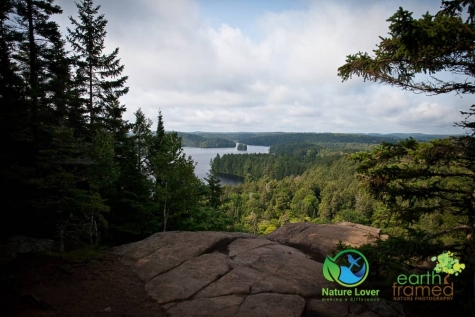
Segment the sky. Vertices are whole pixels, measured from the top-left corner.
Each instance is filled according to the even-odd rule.
[[[371,53],[382,36],[387,36],[389,24],[386,20],[395,13],[400,6],[410,11],[416,19],[426,12],[436,13],[440,6],[440,1],[416,0],[381,1],[359,0],[322,1],[316,0],[95,0],[94,4],[101,5],[99,11],[108,20],[105,53],[109,54],[118,46],[121,63],[125,65],[124,73],[128,78],[129,93],[120,99],[127,109],[124,118],[134,123],[134,113],[139,108],[155,122],[160,108],[162,112],[166,130],[189,132],[197,131],[216,132],[275,132],[396,133],[458,134],[466,132],[453,124],[464,119],[459,111],[467,111],[474,102],[468,95],[427,96],[372,82],[366,82],[357,77],[343,83],[336,70],[345,63],[346,56],[360,51]],[[69,17],[77,18],[77,9],[73,0],[55,0],[63,10],[63,14],[55,17],[65,35],[70,24]]]

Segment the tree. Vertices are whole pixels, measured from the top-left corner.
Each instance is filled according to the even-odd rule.
[[[120,59],[118,59],[118,47],[109,55],[102,53],[105,47],[104,43],[106,34],[105,28],[107,24],[103,14],[98,16],[100,5],[94,7],[93,0],[84,0],[79,3],[75,3],[78,9],[79,19],[70,18],[71,23],[76,27],[72,30],[68,28],[68,39],[76,55],[76,78],[77,84],[81,89],[84,103],[88,109],[90,125],[94,125],[95,122],[117,117],[118,113],[125,111],[125,108],[119,107],[116,101],[123,95],[128,92],[128,88],[124,86],[128,76],[121,76],[124,66],[120,64]]]
[[[70,135],[71,130],[69,120],[74,116],[70,110],[76,98],[71,83],[70,62],[57,24],[50,20],[51,15],[61,13],[61,9],[50,0],[33,1],[29,0],[11,0],[2,2],[1,9],[1,84],[2,108],[1,125],[5,132],[5,146],[8,150],[2,163],[2,182],[5,186],[5,205],[16,218],[8,230],[12,233],[25,233],[34,235],[63,238],[58,228],[68,221],[64,220],[70,214],[61,202],[67,201],[76,191],[79,178],[71,164],[79,155],[78,151],[81,147],[76,139]]]
[[[161,219],[158,213],[157,208],[152,199],[152,194],[154,190],[152,176],[149,167],[148,159],[152,138],[152,133],[150,130],[152,124],[151,120],[147,118],[140,108],[135,113],[135,121],[132,125],[132,135],[126,135],[120,146],[119,172],[117,180],[109,193],[111,209],[109,225],[110,238],[116,243],[125,243],[141,239],[160,230]]]
[[[450,80],[446,81],[440,76],[447,72],[456,75],[463,75],[469,78],[475,75],[473,44],[475,40],[475,26],[473,22],[474,14],[469,7],[470,1],[456,0],[442,2],[442,10],[435,15],[427,13],[420,19],[414,19],[411,13],[401,8],[391,17],[386,21],[391,22],[389,29],[389,37],[383,38],[374,51],[374,56],[361,52],[347,56],[345,65],[338,68],[338,75],[345,81],[349,79],[354,75],[362,77],[366,80],[376,81],[419,93],[440,94],[453,92],[463,94],[475,92],[475,83],[469,80],[458,82]],[[465,9],[467,9],[469,17],[465,23],[462,18]],[[419,79],[416,75],[428,75]]]
[[[0,183],[4,189],[0,193],[0,197],[3,203],[4,210],[9,210],[14,219],[12,222],[5,221],[0,224],[0,236],[10,233],[16,226],[11,224],[17,224],[21,217],[16,217],[23,208],[21,201],[22,193],[25,187],[23,181],[17,176],[27,176],[29,171],[25,169],[15,168],[15,166],[20,165],[24,167],[26,159],[30,160],[31,153],[28,149],[29,145],[29,122],[24,119],[28,118],[28,110],[24,94],[25,86],[23,80],[18,74],[18,68],[13,59],[14,48],[19,35],[12,26],[9,20],[14,11],[14,3],[10,0],[0,2],[0,105],[1,109],[0,114],[0,131],[4,148],[0,168]]]
[[[465,237],[450,247],[461,253],[471,265],[475,264],[473,253],[475,249],[475,138],[475,123],[468,121],[475,112],[474,104],[469,112],[463,112],[468,118],[457,125],[471,130],[467,136],[424,143],[419,143],[411,139],[394,144],[383,144],[368,153],[359,153],[352,157],[361,163],[358,168],[362,181],[374,196],[382,201],[405,223],[407,228],[414,234],[413,241],[420,247],[426,242],[444,235],[456,235],[455,231],[463,231]],[[345,82],[354,75],[414,92],[432,95],[448,93],[465,94],[475,94],[475,57],[473,48],[475,41],[475,7],[473,1],[465,0],[442,1],[441,11],[434,15],[427,13],[419,19],[414,19],[411,13],[401,8],[389,19],[389,37],[382,38],[372,56],[362,52],[347,56],[346,63],[338,69],[338,74]],[[445,221],[451,216],[455,216],[458,223],[435,233],[421,227],[417,228],[411,225],[423,217],[440,213]],[[443,77],[447,73],[460,76]],[[466,77],[460,81],[445,78],[461,78]],[[414,232],[415,228],[423,232]],[[422,248],[416,249],[420,254]],[[415,256],[407,252],[407,256]]]
[[[372,57],[365,52],[347,56],[346,64],[337,69],[344,82],[354,75],[360,76],[367,80],[372,80],[420,93],[435,94],[454,92],[462,94],[471,94],[475,92],[474,80],[465,80],[461,82],[445,81],[439,76],[445,71],[455,75],[464,75],[470,78],[475,77],[475,63],[473,49],[475,38],[474,7],[471,1],[462,0],[442,1],[442,9],[435,16],[427,13],[420,19],[414,19],[411,13],[401,8],[389,19],[390,38],[382,38]],[[366,173],[373,190],[379,195],[383,187],[388,186],[388,180],[418,178],[427,180],[434,177],[441,178],[465,177],[467,182],[475,183],[473,176],[475,169],[473,155],[475,147],[474,138],[467,136],[444,142],[432,142],[430,146],[422,146],[413,141],[408,141],[395,146],[386,144],[369,154],[356,156],[362,163],[359,170]],[[463,194],[468,201],[464,204],[467,209],[468,225],[473,233],[475,214],[473,208],[475,198],[468,189]],[[412,194],[428,195],[433,190],[440,193],[441,189],[430,187],[421,194],[421,189],[414,190]],[[457,166],[444,171],[434,171],[441,163],[449,163]],[[473,122],[465,121],[459,124],[466,128],[472,129],[472,137],[475,133]],[[410,188],[406,188],[397,194],[388,192],[389,197],[402,194]],[[431,184],[439,186],[442,181],[434,179]],[[421,81],[415,75],[427,74]],[[468,15],[467,21],[463,21],[462,15]],[[425,165],[422,169],[414,167],[421,164]],[[474,113],[467,113],[467,119]],[[373,187],[377,182],[381,187]]]
[[[466,234],[470,234],[474,224],[475,210],[471,196],[475,189],[475,182],[473,171],[468,168],[468,163],[464,158],[465,148],[458,139],[433,140],[424,144],[410,139],[393,144],[384,143],[369,152],[361,152],[353,155],[353,159],[361,162],[357,170],[360,174],[360,178],[375,198],[389,206],[391,211],[408,224],[415,224],[425,215],[439,213],[443,213],[456,215],[459,222],[466,222],[450,228],[444,223],[440,223],[441,233],[427,232],[425,239],[429,240],[454,231],[467,231]]]
[[[45,96],[43,86],[46,77],[48,78],[45,71],[45,65],[46,63],[45,54],[52,42],[58,40],[58,26],[55,22],[49,21],[50,15],[62,13],[60,7],[53,5],[53,0],[44,0],[40,1],[26,0],[19,0],[13,2],[15,6],[15,12],[16,16],[15,21],[21,35],[21,39],[18,44],[18,50],[15,55],[15,57],[21,67],[20,69],[28,88],[28,98],[31,115],[32,135],[36,151],[40,148],[39,142],[40,124],[44,118],[39,117],[46,114],[44,101],[42,100]]]
[[[208,202],[211,207],[215,209],[219,209],[218,208],[221,203],[221,197],[223,193],[223,188],[221,184],[221,181],[217,175],[212,171],[211,171],[207,173],[207,178],[206,176],[205,180],[208,184]]]
[[[176,132],[165,132],[164,123],[161,111],[159,111],[156,133],[152,136],[147,155],[147,166],[154,184],[153,188],[153,200],[156,205],[155,210],[161,210],[162,228],[165,231],[171,228],[178,228],[185,218],[192,217],[200,198],[200,192],[201,182],[194,173],[195,164],[191,157],[187,157],[183,151],[182,146],[181,139]]]
[[[152,133],[150,129],[153,121],[146,117],[142,110],[139,108],[135,113],[136,120],[134,125],[132,129],[134,142],[136,150],[137,155],[136,156],[136,167],[139,173],[142,173],[148,176],[148,172],[145,172],[149,165],[148,162],[148,157],[149,147],[152,141]]]

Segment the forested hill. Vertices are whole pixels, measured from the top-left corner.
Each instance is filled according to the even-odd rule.
[[[292,142],[301,143],[307,142],[312,143],[353,143],[376,144],[383,142],[388,142],[395,143],[398,139],[390,137],[365,135],[361,134],[348,134],[326,133],[275,133],[277,134],[258,135],[251,137],[247,137],[239,140],[239,142],[251,145],[271,146],[274,145]]]
[[[233,141],[228,139],[216,137],[217,136],[207,138],[193,133],[188,133],[178,132],[178,134],[182,139],[182,145],[185,147],[213,148],[222,148],[235,147],[236,143]]]
[[[429,141],[435,139],[441,139],[449,137],[449,135],[436,135],[417,133],[394,133],[388,134],[370,133],[366,134],[340,133],[315,133],[311,132],[305,133],[283,132],[193,132],[189,133],[181,132],[177,132],[181,136],[183,141],[183,146],[194,147],[230,147],[235,146],[235,142],[251,145],[264,146],[270,146],[288,143],[310,143],[323,145],[328,148],[332,148],[336,147],[341,148],[342,144],[355,144],[362,145],[379,144],[383,142],[395,143],[399,140],[407,139],[411,137],[419,141]]]
[[[385,134],[373,133],[369,133],[366,135],[374,136],[387,137],[399,139],[407,139],[410,137],[418,141],[428,141],[436,139],[443,139],[451,137],[453,135],[444,135],[434,134],[412,133],[395,133]]]

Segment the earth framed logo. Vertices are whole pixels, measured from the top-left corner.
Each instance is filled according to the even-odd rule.
[[[358,250],[349,249],[341,251],[334,257],[327,256],[323,266],[323,276],[329,281],[335,282],[344,287],[355,287],[363,283],[369,274],[369,263],[365,256]],[[338,263],[342,263],[342,265],[336,264]]]

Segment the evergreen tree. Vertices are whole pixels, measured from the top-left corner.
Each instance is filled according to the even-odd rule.
[[[135,121],[132,125],[132,136],[126,136],[121,144],[121,148],[119,163],[119,174],[113,191],[109,192],[111,211],[109,218],[110,237],[116,243],[124,243],[137,240],[143,238],[160,230],[161,219],[152,201],[153,184],[149,170],[147,158],[152,138],[152,134],[150,128],[152,124],[151,120],[147,119],[140,108],[135,113]]]
[[[415,228],[411,224],[419,220],[439,214],[446,218],[455,217],[459,223],[435,233],[422,228],[422,237],[416,234],[414,241],[421,243],[446,235],[456,236],[456,231],[464,232],[464,239],[458,241],[460,245],[454,245],[467,263],[475,264],[474,252],[475,248],[475,178],[475,158],[474,123],[468,120],[474,114],[474,104],[466,114],[468,119],[458,125],[471,130],[467,136],[421,144],[410,139],[395,145],[384,144],[367,154],[360,154],[355,157],[361,163],[359,170],[365,183],[373,195],[385,203],[389,209],[405,221],[410,230]],[[427,13],[418,19],[414,19],[411,13],[401,8],[389,19],[389,37],[381,38],[373,57],[366,53],[359,53],[347,56],[346,64],[337,70],[344,81],[350,79],[353,75],[360,76],[367,80],[377,81],[407,90],[430,95],[448,93],[469,94],[475,93],[475,66],[473,50],[475,39],[475,6],[472,0],[442,1],[442,8],[435,16]],[[443,72],[456,75],[447,80],[440,76]],[[457,81],[458,75],[462,75],[463,80]],[[473,282],[475,287],[475,276],[472,271]],[[471,293],[475,296],[475,290],[472,286]]]
[[[71,93],[69,65],[58,25],[50,20],[51,15],[61,13],[61,9],[50,0],[42,1],[19,0],[2,2],[2,10],[6,10],[2,16],[2,72],[8,81],[1,89],[7,89],[3,95],[9,99],[3,109],[2,126],[10,131],[13,153],[16,162],[3,165],[9,169],[5,179],[13,191],[6,200],[12,202],[9,207],[19,212],[11,212],[18,217],[11,228],[13,232],[55,237],[55,225],[63,221],[57,216],[57,205],[43,202],[54,200],[61,188],[51,184],[51,178],[60,179],[64,174],[62,168],[67,161],[71,161],[73,152],[68,150],[76,146],[75,139],[67,137],[69,129],[67,122],[69,105],[73,103],[74,97]],[[71,186],[64,187],[72,190]]]
[[[200,188],[201,183],[194,173],[194,169],[195,165],[191,157],[187,158],[182,148],[181,138],[174,132],[165,132],[161,111],[159,111],[158,117],[157,130],[152,139],[148,160],[149,168],[154,180],[154,193],[153,199],[157,206],[162,212],[161,218],[163,231],[178,227],[183,218],[190,217],[194,210],[194,206],[198,205]]]
[[[211,171],[207,173],[207,178],[206,176],[205,180],[208,184],[208,192],[207,194],[208,198],[208,202],[211,207],[217,210],[221,203],[221,197],[223,193],[223,189],[221,183],[221,181],[217,175],[212,171]]]
[[[0,225],[0,237],[15,231],[21,220],[20,213],[24,208],[24,198],[22,193],[25,188],[23,176],[27,176],[30,172],[25,163],[31,161],[29,148],[31,143],[27,104],[24,92],[26,88],[22,78],[17,75],[18,68],[13,59],[14,50],[18,42],[20,34],[13,27],[10,19],[14,12],[14,4],[12,0],[1,1],[0,9],[0,131],[4,148],[1,158],[0,171],[0,183],[3,189],[0,193],[4,208],[12,217],[11,222],[2,221]]]
[[[389,19],[390,38],[383,38],[373,56],[361,52],[347,57],[347,63],[339,68],[339,75],[346,81],[354,74],[369,80],[378,81],[412,91],[430,94],[440,94],[454,92],[472,95],[475,91],[474,81],[466,80],[460,82],[446,81],[436,77],[443,70],[455,75],[475,76],[475,65],[473,57],[473,44],[475,40],[474,7],[470,0],[442,1],[442,10],[435,15],[427,13],[420,19],[414,19],[411,13],[401,8]],[[374,193],[386,191],[392,202],[401,194],[406,198],[413,196],[417,199],[439,196],[444,201],[461,201],[456,206],[466,215],[470,232],[469,236],[473,241],[473,232],[475,228],[475,218],[473,189],[463,190],[461,188],[443,189],[447,184],[440,179],[467,178],[474,170],[474,130],[471,135],[444,142],[434,142],[427,148],[412,140],[396,145],[386,144],[376,150],[379,154],[373,152],[370,156],[361,155],[356,157],[362,162],[360,170],[369,176],[368,180]],[[419,187],[401,186],[393,187],[390,180],[401,179],[416,179],[428,181],[427,191]],[[421,212],[430,212],[434,209],[417,209],[420,211],[403,213],[404,217],[419,217]],[[448,170],[431,171],[441,163],[450,163]],[[465,121],[458,125],[473,130],[473,122]],[[405,153],[413,160],[415,165],[402,163],[406,158]],[[454,171],[451,166],[459,166],[460,171]],[[428,77],[415,77],[419,74],[428,74]],[[472,181],[462,181],[467,187]],[[425,167],[421,169],[416,165],[423,163]],[[462,17],[465,13],[468,19],[464,22]],[[455,194],[465,196],[457,198],[451,196]],[[408,204],[409,209],[415,208],[413,204]],[[467,112],[468,118],[474,113]],[[432,157],[426,157],[429,153]]]
[[[31,117],[32,135],[35,148],[37,152],[41,148],[40,141],[40,124],[47,116],[44,84],[48,77],[46,70],[47,57],[45,56],[52,44],[58,40],[58,25],[54,22],[49,20],[50,16],[54,14],[58,14],[62,12],[59,6],[53,5],[53,0],[34,1],[32,0],[17,0],[15,3],[16,24],[23,39],[18,44],[18,50],[15,55],[28,88],[28,101]]]
[[[94,6],[93,0],[84,0],[76,4],[78,11],[78,20],[71,17],[69,18],[75,29],[68,29],[69,34],[68,39],[72,46],[75,53],[76,73],[76,80],[77,84],[81,89],[81,95],[89,113],[89,120],[91,125],[97,123],[105,126],[110,130],[115,130],[116,128],[113,123],[117,120],[126,109],[120,106],[117,99],[128,92],[128,88],[124,86],[128,76],[121,76],[124,66],[120,64],[120,59],[118,59],[118,48],[108,55],[103,53],[107,22],[103,14],[99,15],[100,5]]]

